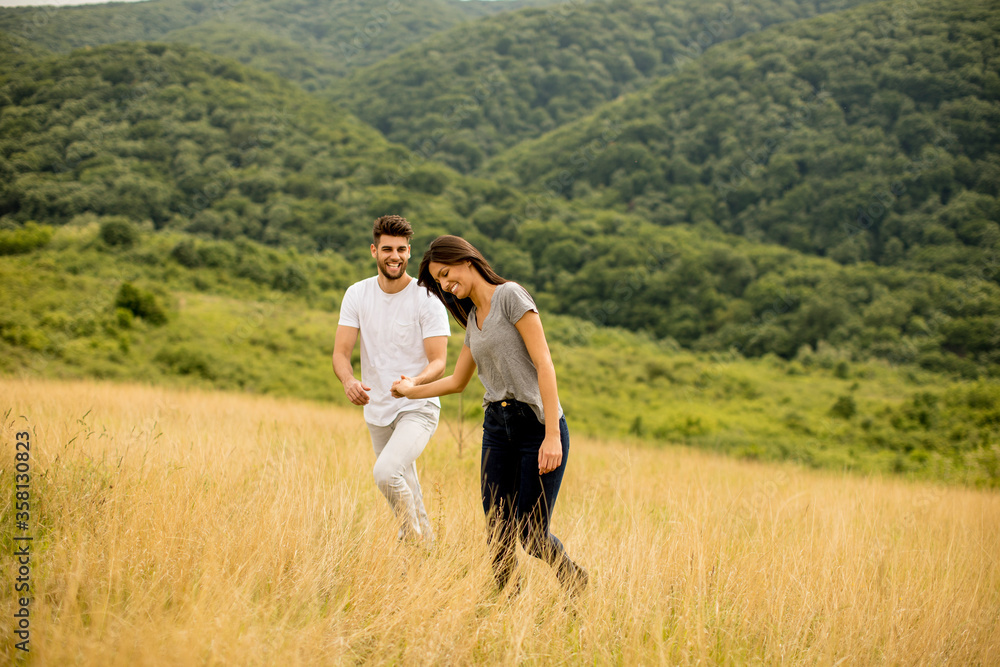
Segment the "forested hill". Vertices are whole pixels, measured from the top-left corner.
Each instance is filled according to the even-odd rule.
[[[953,277],[864,264],[848,266],[724,234],[709,225],[657,226],[635,214],[597,209],[585,201],[522,193],[521,189],[463,175],[387,142],[377,131],[289,83],[188,46],[160,44],[121,44],[34,59],[21,53],[22,63],[0,67],[0,254],[29,252],[52,237],[45,225],[129,225],[200,236],[230,248],[206,253],[235,258],[247,239],[304,251],[331,251],[366,265],[370,219],[392,210],[418,222],[417,253],[438,233],[455,233],[468,237],[490,257],[502,274],[530,286],[547,312],[568,313],[593,322],[642,330],[692,348],[795,357],[804,346],[834,345],[846,354],[917,362],[929,368],[973,376],[1000,368],[1000,288],[978,276]],[[193,263],[191,246],[177,250],[184,262]],[[273,280],[260,271],[250,273],[269,285]]]
[[[22,37],[0,31],[0,62],[5,70],[9,70],[19,66],[30,60],[47,55],[47,50]]]
[[[464,172],[474,170],[486,157],[587,114],[597,106],[677,70],[721,42],[771,25],[857,5],[866,0],[767,0],[763,2],[684,0],[602,0],[591,2],[568,2],[541,9],[527,9],[459,26],[414,45],[398,55],[358,71],[334,87],[335,97],[394,141],[405,144]]]
[[[60,7],[0,8],[0,29],[56,52],[122,41],[178,41],[188,43],[299,82],[310,89],[325,86],[331,77],[344,75],[353,68],[375,62],[433,34],[469,20],[527,6],[545,4],[546,0],[490,2],[482,0],[152,0],[138,3]]]
[[[448,226],[460,218],[453,205],[460,195],[443,196],[437,173],[413,169],[400,176],[397,168],[409,158],[406,149],[391,145],[372,128],[276,77],[183,45],[129,43],[73,52],[68,55],[26,60],[16,67],[0,67],[0,220],[12,225],[32,221],[63,225],[81,214],[124,216],[136,222],[150,221],[155,228],[171,227],[221,238],[245,237],[273,244],[310,249],[342,248],[367,235],[354,222],[404,207],[417,217]],[[399,188],[386,184],[395,178]]]
[[[767,241],[848,264],[866,261],[953,276],[1000,281],[1000,4],[983,0],[955,3],[938,0],[920,3],[880,3],[777,28],[722,45],[651,88],[604,107],[598,113],[536,141],[523,143],[490,163],[486,171],[549,198],[570,198],[585,206],[629,211],[661,225],[708,225],[752,239]]]

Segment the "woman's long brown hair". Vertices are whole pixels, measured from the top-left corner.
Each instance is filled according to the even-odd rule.
[[[458,299],[453,294],[443,291],[430,272],[429,265],[432,262],[453,266],[466,262],[470,263],[489,284],[498,285],[508,282],[496,273],[481,253],[469,242],[457,236],[444,235],[438,237],[431,243],[420,264],[418,274],[418,285],[425,287],[430,293],[438,297],[463,328],[467,327],[468,315],[473,304],[470,298]]]

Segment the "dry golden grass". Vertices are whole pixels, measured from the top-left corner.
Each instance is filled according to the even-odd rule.
[[[373,457],[360,412],[270,398],[82,382],[0,379],[0,413],[10,409],[3,425],[3,535],[12,532],[11,497],[14,432],[29,429],[33,440],[34,545],[31,656],[36,664],[68,665],[597,663],[604,664],[750,663],[787,664],[996,664],[1000,653],[1000,495],[744,463],[678,448],[654,449],[576,439],[552,528],[592,576],[591,590],[577,602],[566,600],[548,567],[521,554],[526,586],[519,596],[492,595],[479,497],[477,448],[457,458],[455,443],[441,427],[421,461],[422,484],[439,540],[431,551],[397,543],[388,507],[370,479]],[[13,566],[3,568],[4,662],[12,659]]]

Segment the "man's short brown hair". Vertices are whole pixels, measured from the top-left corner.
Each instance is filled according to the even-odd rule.
[[[411,225],[404,217],[397,215],[387,215],[379,217],[375,220],[373,228],[373,244],[378,245],[382,235],[401,237],[405,237],[408,243],[413,235],[413,231]]]

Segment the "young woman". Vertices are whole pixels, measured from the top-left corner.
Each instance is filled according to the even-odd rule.
[[[393,384],[392,395],[416,399],[462,392],[476,369],[485,388],[481,483],[483,507],[487,517],[495,578],[500,589],[504,588],[514,572],[518,538],[528,553],[553,565],[560,583],[572,593],[586,588],[589,575],[569,558],[561,542],[549,532],[550,518],[564,473],[569,449],[569,435],[558,397],[555,372],[537,309],[526,289],[497,275],[477,249],[460,237],[442,235],[432,242],[419,267],[418,283],[440,299],[466,330],[465,342],[452,375],[420,386],[404,376]]]

